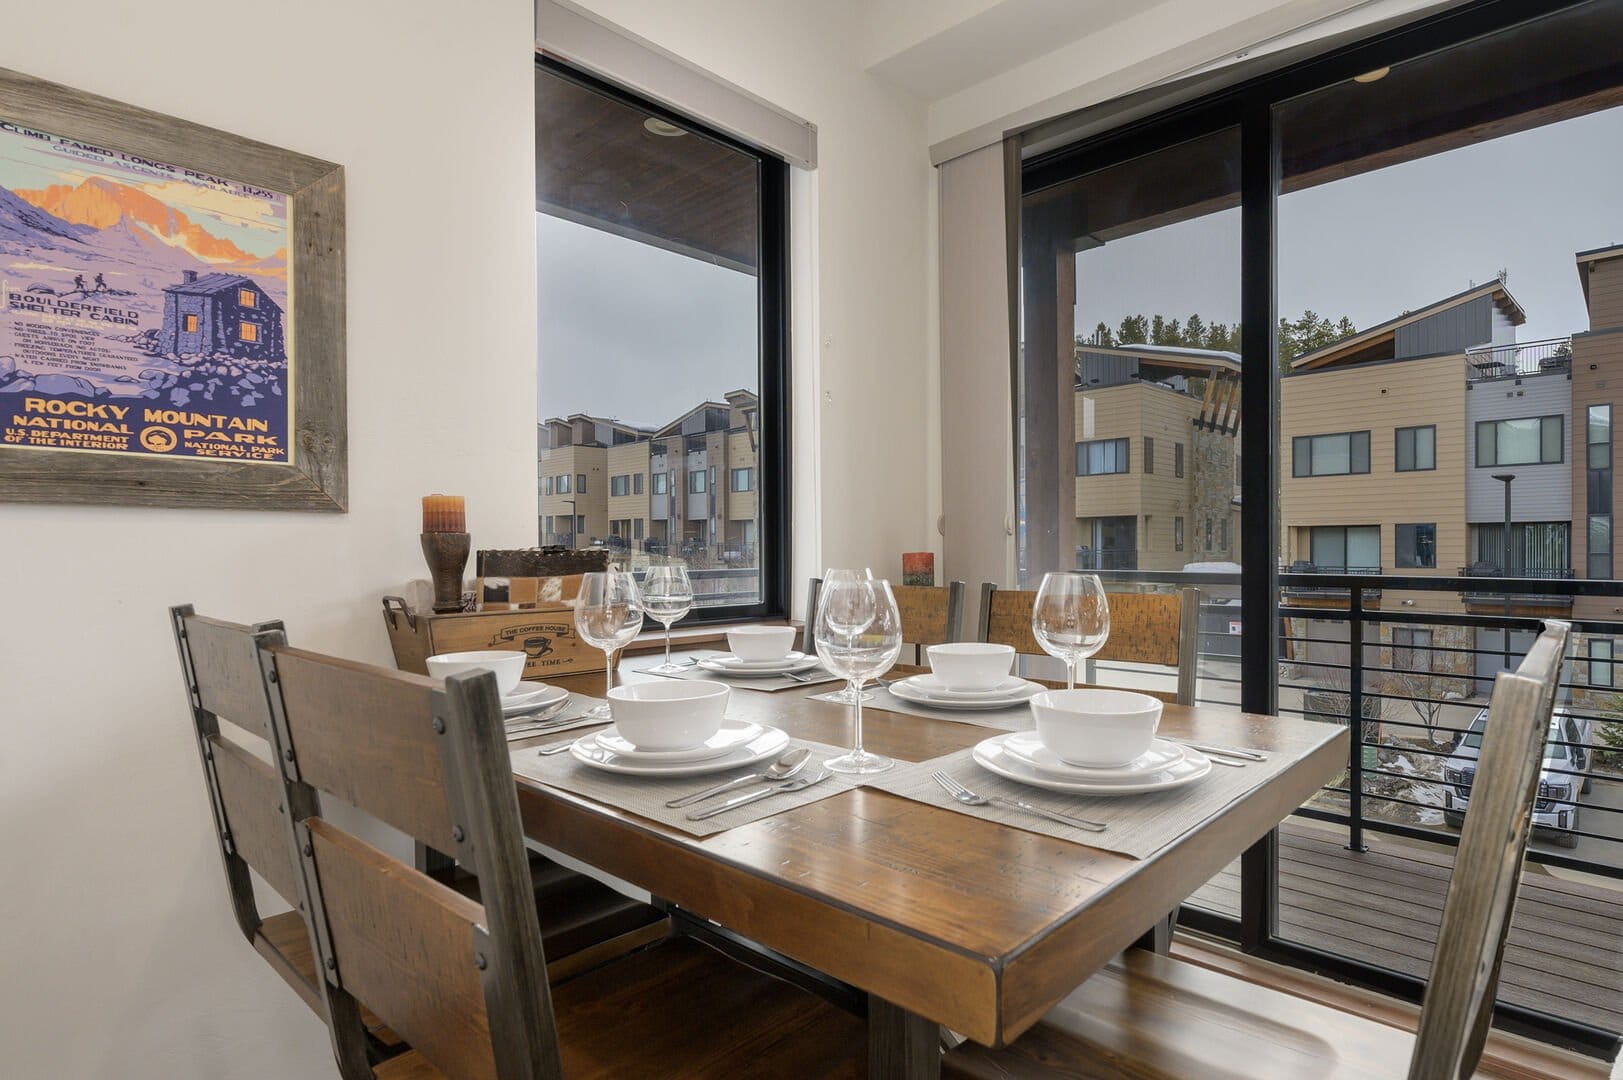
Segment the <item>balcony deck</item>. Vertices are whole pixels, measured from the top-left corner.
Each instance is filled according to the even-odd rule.
[[[1347,851],[1345,829],[1289,818],[1280,828],[1279,933],[1283,938],[1423,978],[1429,968],[1452,860],[1452,850],[1366,832],[1366,853]],[[1623,1027],[1623,882],[1615,889],[1542,872],[1542,868],[1530,864],[1522,886],[1502,970],[1501,995],[1506,1001],[1613,1031]],[[1191,897],[1197,905],[1232,915],[1239,911],[1239,867],[1234,864]]]

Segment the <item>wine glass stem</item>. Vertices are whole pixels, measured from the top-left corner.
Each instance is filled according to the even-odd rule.
[[[665,652],[664,667],[669,669],[671,665],[671,622],[664,622],[665,638]]]
[[[1067,660],[1066,664],[1067,668],[1067,689],[1075,689],[1076,673],[1076,660],[1073,658]]]
[[[849,683],[852,700],[853,734],[853,741],[852,754],[859,756],[863,754],[862,709],[862,679],[852,679]]]
[[[608,691],[612,689],[612,677],[613,673],[612,650],[605,649],[605,698],[607,701],[608,695]]]

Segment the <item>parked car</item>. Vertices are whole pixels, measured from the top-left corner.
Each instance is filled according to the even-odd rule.
[[[1535,804],[1534,826],[1552,830],[1554,843],[1569,848],[1576,845],[1579,814],[1578,794],[1591,791],[1592,777],[1571,775],[1588,772],[1591,761],[1591,723],[1589,719],[1570,715],[1558,708],[1552,719],[1539,780],[1538,797]],[[1458,829],[1463,824],[1489,710],[1484,706],[1475,717],[1444,766],[1444,815],[1446,823]]]

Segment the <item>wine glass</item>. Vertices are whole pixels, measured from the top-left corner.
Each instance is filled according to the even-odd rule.
[[[826,571],[819,588],[819,592],[832,581],[847,580],[872,580],[871,570],[867,568],[859,569],[830,569]],[[875,694],[859,689],[854,690],[849,684],[839,690],[826,695],[827,699],[842,704],[851,704],[859,699],[864,702],[873,701]]]
[[[686,665],[673,664],[671,660],[671,625],[690,613],[694,600],[693,589],[685,564],[649,566],[642,587],[643,606],[647,615],[662,624],[665,630],[665,658],[662,664],[645,670],[658,674],[677,674],[686,670]]]
[[[1110,628],[1108,602],[1102,582],[1097,575],[1073,572],[1052,572],[1045,574],[1037,594],[1032,615],[1032,632],[1045,652],[1067,664],[1067,689],[1075,689],[1077,662],[1098,653],[1107,640]]]
[[[623,571],[584,573],[576,600],[575,625],[581,640],[605,652],[605,692],[612,686],[612,655],[633,640],[642,629],[644,606],[633,574]],[[611,709],[606,701],[585,714],[595,719],[612,719]]]
[[[823,582],[814,632],[818,652],[826,668],[833,674],[848,679],[852,695],[853,750],[825,763],[830,771],[852,774],[878,773],[895,765],[892,759],[863,750],[861,683],[888,671],[898,659],[902,644],[901,616],[888,582],[845,572]]]

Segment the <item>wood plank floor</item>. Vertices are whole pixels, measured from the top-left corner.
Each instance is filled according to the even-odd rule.
[[[1366,832],[1367,853],[1346,850],[1346,831],[1292,818],[1280,828],[1280,935],[1290,940],[1424,978],[1430,963],[1454,851]],[[1554,876],[1532,865],[1523,881],[1502,971],[1502,1000],[1614,1031],[1623,1030],[1623,890]],[[1239,913],[1239,864],[1232,865],[1193,896],[1193,904],[1231,915]]]

